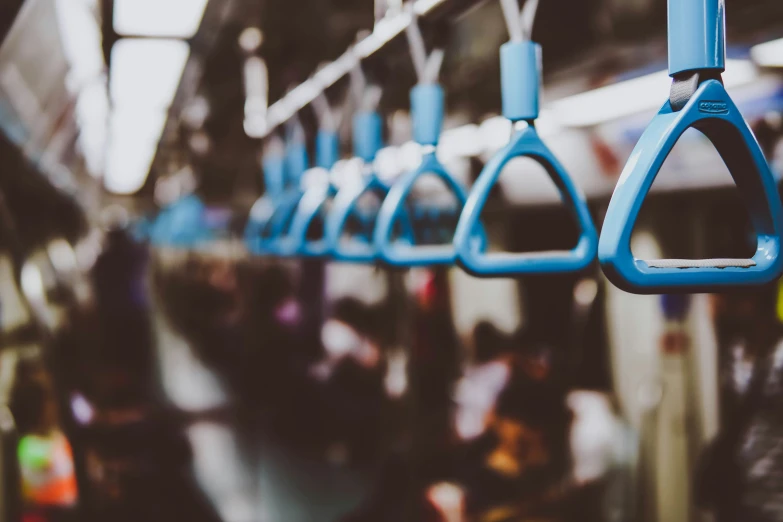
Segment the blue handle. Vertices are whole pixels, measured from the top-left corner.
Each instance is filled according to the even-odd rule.
[[[151,225],[149,231],[151,244],[158,246],[163,246],[179,248],[190,248],[210,239],[212,235],[203,220],[203,216],[206,209],[202,201],[196,195],[189,195],[173,203],[162,210]]]
[[[353,140],[355,156],[361,159],[366,163],[372,163],[375,159],[377,153],[383,146],[382,132],[383,128],[383,121],[381,117],[377,112],[371,111],[364,111],[356,114],[353,119]]]
[[[458,263],[468,272],[479,277],[509,277],[518,275],[563,273],[579,271],[587,267],[595,258],[598,239],[584,195],[573,182],[557,159],[540,139],[533,125],[515,133],[509,144],[488,162],[471,191],[459,220],[454,239]],[[477,239],[474,231],[491,190],[496,183],[505,165],[512,159],[521,156],[531,157],[545,168],[559,190],[565,203],[576,219],[581,231],[577,245],[573,250],[560,252],[487,254]]]
[[[320,130],[316,137],[316,165],[326,170],[331,170],[335,163],[339,160],[340,154],[340,146],[338,133],[334,131]]]
[[[264,157],[262,161],[263,172],[265,184],[265,193],[274,199],[280,197],[285,189],[286,181],[286,157],[281,154],[272,154]]]
[[[725,0],[668,0],[669,69],[670,75],[696,70],[714,69],[722,72],[725,68],[726,51],[725,34]]]
[[[303,141],[295,140],[288,143],[286,150],[286,187],[299,187],[302,176],[309,166],[309,159],[306,145]]]
[[[599,259],[606,275],[613,284],[626,291],[643,294],[686,292],[692,293],[717,291],[730,287],[765,284],[779,278],[783,270],[783,259],[780,254],[780,239],[783,226],[783,210],[772,173],[752,132],[721,83],[715,79],[703,83],[682,110],[674,113],[667,101],[645,131],[633,152],[617,184],[607,212],[599,244]],[[696,128],[709,138],[725,162],[748,209],[757,237],[757,248],[752,260],[712,260],[694,261],[672,260],[649,262],[633,258],[630,245],[632,231],[645,197],[666,158],[681,135],[690,127]]]
[[[291,227],[284,228],[284,232],[273,241],[271,249],[275,254],[285,257],[299,256],[308,257],[325,257],[328,252],[327,244],[324,238],[314,241],[307,241],[307,235],[308,229],[319,213],[323,211],[328,200],[334,197],[336,190],[332,185],[311,187],[301,195],[293,215],[288,220]],[[320,130],[316,138],[316,151],[318,167],[329,171],[339,158],[339,137],[337,132]]]
[[[500,54],[502,108],[503,116],[512,121],[531,121],[537,119],[539,114],[539,96],[541,85],[542,58],[540,45],[530,41],[509,42],[501,46]]]
[[[326,257],[329,253],[329,246],[325,236],[319,239],[308,241],[307,236],[308,229],[319,214],[325,216],[326,206],[329,200],[335,197],[336,190],[332,184],[324,186],[314,187],[310,189],[302,196],[292,221],[289,234],[286,240],[288,244],[285,250],[304,257]]]
[[[395,224],[405,215],[405,203],[412,188],[421,176],[431,174],[443,180],[456,197],[460,208],[464,205],[467,197],[464,188],[451,176],[437,159],[434,152],[424,156],[422,164],[416,169],[402,176],[392,187],[384,200],[379,213],[374,234],[374,244],[381,260],[393,266],[404,267],[453,265],[456,260],[456,253],[453,244],[416,246],[409,241],[392,241],[392,235]]]
[[[267,255],[290,256],[295,255],[284,240],[286,232],[290,227],[292,219],[302,195],[299,190],[293,189],[287,191],[274,202],[265,196],[258,200],[252,209],[244,235],[247,248],[251,253],[259,255]]]
[[[377,259],[377,251],[371,241],[371,236],[363,238],[355,237],[343,238],[343,231],[349,218],[357,213],[355,207],[361,196],[368,192],[374,191],[384,197],[387,193],[389,188],[384,185],[374,176],[366,176],[361,185],[341,189],[335,198],[334,204],[325,224],[325,236],[329,251],[333,258],[338,261],[365,263],[374,263]]]

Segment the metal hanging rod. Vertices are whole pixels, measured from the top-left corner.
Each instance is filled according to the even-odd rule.
[[[355,44],[336,60],[321,68],[312,76],[269,107],[266,124],[261,131],[250,137],[263,138],[269,135],[279,126],[292,117],[299,111],[314,101],[316,97],[348,73],[360,61],[372,55],[408,28],[413,18],[408,10],[389,13],[376,23],[372,33]],[[413,0],[413,11],[416,16],[424,16],[448,0]]]

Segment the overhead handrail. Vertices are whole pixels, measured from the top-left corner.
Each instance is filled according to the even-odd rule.
[[[712,292],[743,285],[760,285],[778,279],[783,271],[783,259],[780,254],[783,211],[772,172],[754,135],[725,89],[721,79],[726,57],[724,0],[668,0],[669,72],[673,80],[669,98],[642,135],[618,181],[608,208],[599,244],[599,261],[608,279],[621,289],[635,293]],[[756,234],[756,252],[751,259],[643,260],[634,257],[630,245],[633,228],[645,198],[666,158],[680,137],[689,128],[696,128],[711,141],[725,162],[748,209],[750,220]]]
[[[407,212],[406,203],[415,184],[422,176],[433,175],[443,181],[449,191],[453,193],[457,201],[456,213],[460,211],[467,198],[466,190],[447,170],[437,158],[436,149],[441,132],[445,109],[445,96],[443,87],[437,82],[444,56],[444,49],[435,49],[428,55],[413,7],[408,5],[412,20],[406,31],[418,82],[410,92],[412,128],[415,142],[422,146],[423,156],[420,165],[393,183],[380,209],[374,236],[374,243],[381,260],[394,266],[403,267],[453,265],[456,259],[456,253],[450,236],[447,244],[416,245],[412,238],[405,238],[402,242],[392,238],[395,226],[401,217],[410,216],[416,231],[422,226],[416,219],[416,215],[423,214],[436,219],[441,209],[433,208],[431,212]]]
[[[538,0],[527,0],[521,14],[516,0],[500,0],[511,38],[500,50],[501,70],[502,108],[504,116],[514,124],[515,130],[510,142],[488,162],[471,190],[458,224],[454,238],[458,264],[468,272],[479,277],[505,277],[536,274],[553,274],[579,271],[585,268],[595,259],[598,238],[584,195],[546,145],[542,142],[534,126],[539,114],[539,98],[541,79],[541,46],[530,41]],[[529,157],[543,166],[557,187],[566,206],[575,218],[580,229],[580,236],[573,250],[533,253],[489,253],[473,233],[480,221],[480,215],[492,190],[506,164],[516,157]]]
[[[356,68],[360,61],[371,56],[398,36],[412,22],[408,10],[388,10],[384,17],[376,22],[374,30],[365,36],[334,61],[322,67],[310,78],[292,90],[285,96],[271,105],[268,110],[265,123],[253,137],[263,138],[273,133],[275,128],[284,123],[297,112],[309,104],[321,93]],[[425,16],[448,0],[411,0],[415,13],[419,16]]]

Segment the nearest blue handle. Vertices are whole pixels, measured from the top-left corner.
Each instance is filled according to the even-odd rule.
[[[673,76],[679,73],[696,70],[713,69],[721,71],[725,69],[726,50],[725,33],[725,0],[668,0],[669,73]]]
[[[456,258],[456,253],[453,244],[420,246],[416,246],[408,242],[392,241],[392,234],[395,225],[405,213],[405,203],[413,186],[424,175],[434,175],[443,180],[456,197],[460,207],[464,206],[467,196],[465,190],[446,170],[433,153],[424,156],[422,164],[416,169],[403,175],[391,188],[380,209],[374,234],[374,244],[381,260],[391,265],[399,267],[434,266],[454,265]]]
[[[593,262],[596,254],[598,238],[584,195],[573,182],[557,159],[540,139],[534,127],[530,126],[515,133],[510,143],[488,162],[470,192],[455,233],[454,242],[457,253],[457,262],[468,272],[479,277],[510,277],[519,275],[564,273],[580,271]],[[577,246],[569,251],[557,252],[488,254],[476,239],[474,232],[484,206],[505,165],[512,159],[521,156],[529,157],[539,162],[547,171],[558,188],[565,203],[576,219],[581,231]]]
[[[607,211],[599,244],[599,260],[608,279],[619,288],[630,292],[644,294],[686,292],[690,293],[718,291],[730,287],[765,284],[779,278],[783,270],[783,259],[780,254],[783,211],[774,178],[754,135],[720,81],[705,81],[682,110],[674,113],[667,101],[645,131],[633,152],[618,182]],[[724,160],[748,209],[751,222],[757,233],[756,253],[751,260],[727,260],[732,262],[705,260],[700,266],[685,268],[675,266],[688,264],[672,260],[671,266],[657,268],[633,256],[630,244],[633,228],[645,198],[666,158],[679,138],[690,127],[694,127],[710,139]]]

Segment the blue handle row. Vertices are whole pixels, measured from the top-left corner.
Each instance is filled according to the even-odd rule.
[[[783,259],[780,253],[780,238],[783,231],[783,211],[774,178],[754,135],[720,82],[716,80],[708,80],[702,84],[683,109],[675,113],[667,101],[645,131],[633,152],[618,182],[608,208],[599,245],[599,260],[606,275],[613,284],[627,291],[637,293],[711,292],[733,286],[764,284],[779,278],[783,271]],[[655,263],[637,259],[632,254],[630,244],[632,231],[645,197],[666,158],[682,134],[690,127],[696,128],[710,139],[725,162],[748,209],[757,240],[756,254],[749,260],[707,260],[697,263],[673,260]]]
[[[454,237],[458,264],[468,272],[478,277],[510,277],[520,275],[565,273],[579,271],[587,267],[595,258],[598,240],[597,233],[589,212],[585,197],[568,175],[563,167],[538,136],[532,125],[515,133],[508,145],[487,163],[472,189],[460,218]],[[534,159],[544,167],[558,188],[565,203],[576,219],[580,230],[580,236],[576,247],[570,251],[534,253],[506,253],[490,254],[485,251],[474,232],[485,204],[504,167],[511,159],[524,156]]]

